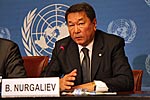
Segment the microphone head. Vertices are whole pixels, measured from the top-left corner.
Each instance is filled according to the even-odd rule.
[[[62,43],[59,48],[62,50],[65,50],[65,48],[67,44],[66,43]]]
[[[64,50],[64,46],[62,44],[60,47],[61,50]]]

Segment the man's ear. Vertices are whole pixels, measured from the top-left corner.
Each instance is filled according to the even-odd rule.
[[[93,22],[94,28],[95,32],[96,31],[97,23],[96,17],[95,19],[94,17],[92,24]]]

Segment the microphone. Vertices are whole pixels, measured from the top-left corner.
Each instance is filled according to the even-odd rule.
[[[47,76],[50,69],[52,65],[53,65],[57,58],[60,53],[65,50],[66,43],[62,43],[59,47],[59,50],[55,58],[53,59],[51,59],[50,64],[46,66],[49,68],[46,68],[46,72],[45,72],[44,76]],[[53,56],[53,55],[52,54],[52,56]]]

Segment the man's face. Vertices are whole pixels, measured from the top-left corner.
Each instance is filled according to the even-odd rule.
[[[72,13],[68,14],[68,28],[71,38],[78,44],[84,46],[88,45],[92,40],[94,36],[96,29],[96,19],[95,19],[91,22],[89,18],[87,16],[85,12],[74,12],[76,13]]]

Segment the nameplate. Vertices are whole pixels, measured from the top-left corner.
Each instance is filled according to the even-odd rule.
[[[57,77],[52,77],[50,78],[23,78],[7,79],[2,79],[2,95],[1,93],[2,98],[17,97],[58,97],[60,96],[59,83],[59,78]]]

